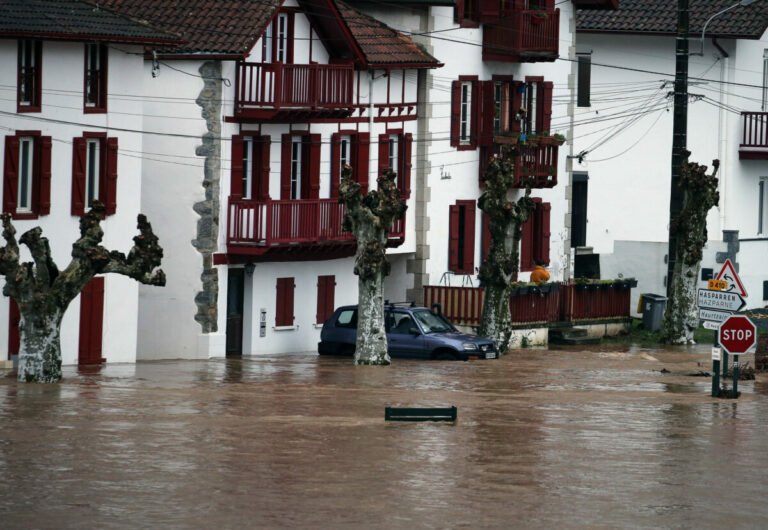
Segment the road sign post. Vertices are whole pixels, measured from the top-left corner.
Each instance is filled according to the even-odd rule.
[[[755,348],[757,343],[757,332],[755,324],[747,317],[743,315],[734,315],[729,318],[720,326],[719,339],[725,354],[730,353],[734,357],[733,366],[733,397],[738,399],[738,356],[748,352]]]
[[[716,397],[719,395],[720,387],[720,378],[719,374],[720,366],[720,356],[715,356],[715,350],[720,350],[719,345],[719,330],[716,330],[714,335],[713,344],[713,366],[712,371],[713,375],[712,380],[712,388],[711,393],[712,397]],[[720,354],[720,351],[716,352]]]

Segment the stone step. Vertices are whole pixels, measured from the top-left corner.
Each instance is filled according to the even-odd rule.
[[[599,344],[601,339],[598,337],[589,337],[586,330],[582,328],[565,328],[563,329],[551,329],[549,332],[549,344],[576,345]]]

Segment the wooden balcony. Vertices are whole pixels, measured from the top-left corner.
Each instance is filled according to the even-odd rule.
[[[268,120],[300,119],[304,117],[331,118],[349,116],[353,109],[353,87],[354,71],[352,65],[340,64],[307,64],[251,63],[244,62],[238,64],[236,80],[235,101],[235,117]]]
[[[551,188],[557,185],[558,163],[558,155],[559,147],[563,142],[552,137],[540,137],[527,143],[517,145],[518,153],[515,159],[515,176],[513,187],[518,188],[524,188],[528,179],[532,179],[531,188]],[[518,142],[516,137],[498,136],[494,138],[494,152],[500,156],[504,156],[504,147]]]
[[[261,261],[332,259],[355,254],[355,243],[352,234],[342,229],[345,207],[335,199],[285,200],[256,201],[229,198],[227,234],[227,252],[231,255],[244,255],[252,257],[252,261],[259,261],[258,256],[262,257]],[[394,223],[390,231],[388,246],[395,247],[403,243],[405,235],[405,217]]]
[[[558,57],[559,45],[559,30],[560,12],[558,8],[552,11],[529,10],[523,11],[502,11],[501,19],[483,25],[483,61],[524,62],[554,61]]]
[[[741,143],[739,147],[739,158],[742,160],[768,160],[768,112],[742,112],[743,133]]]

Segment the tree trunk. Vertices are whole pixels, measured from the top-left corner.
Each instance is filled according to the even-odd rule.
[[[496,345],[500,354],[505,354],[509,352],[512,332],[510,308],[510,291],[509,282],[505,285],[501,286],[497,286],[485,285],[485,295],[483,304],[481,325],[479,329],[479,334],[492,340]]]
[[[675,265],[673,279],[670,289],[670,293],[665,314],[665,329],[666,341],[673,344],[694,344],[694,334],[699,324],[697,301],[698,276],[700,269],[700,262],[690,265],[686,264],[678,251],[678,259]]]
[[[355,357],[355,364],[380,365],[391,365],[391,360],[388,354],[388,346],[385,328],[383,296],[383,274],[377,273],[374,278],[367,278],[359,277],[358,284],[359,288],[358,321]]]
[[[20,331],[20,345],[18,375],[18,380],[22,382],[34,382],[49,383],[56,382],[61,379],[61,362],[60,329],[64,311],[54,311],[46,313],[21,314]]]

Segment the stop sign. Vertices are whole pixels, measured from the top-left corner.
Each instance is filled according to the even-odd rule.
[[[719,340],[724,350],[733,355],[737,355],[745,353],[755,347],[757,342],[757,336],[755,324],[748,317],[741,315],[732,315],[720,325],[720,336]]]

